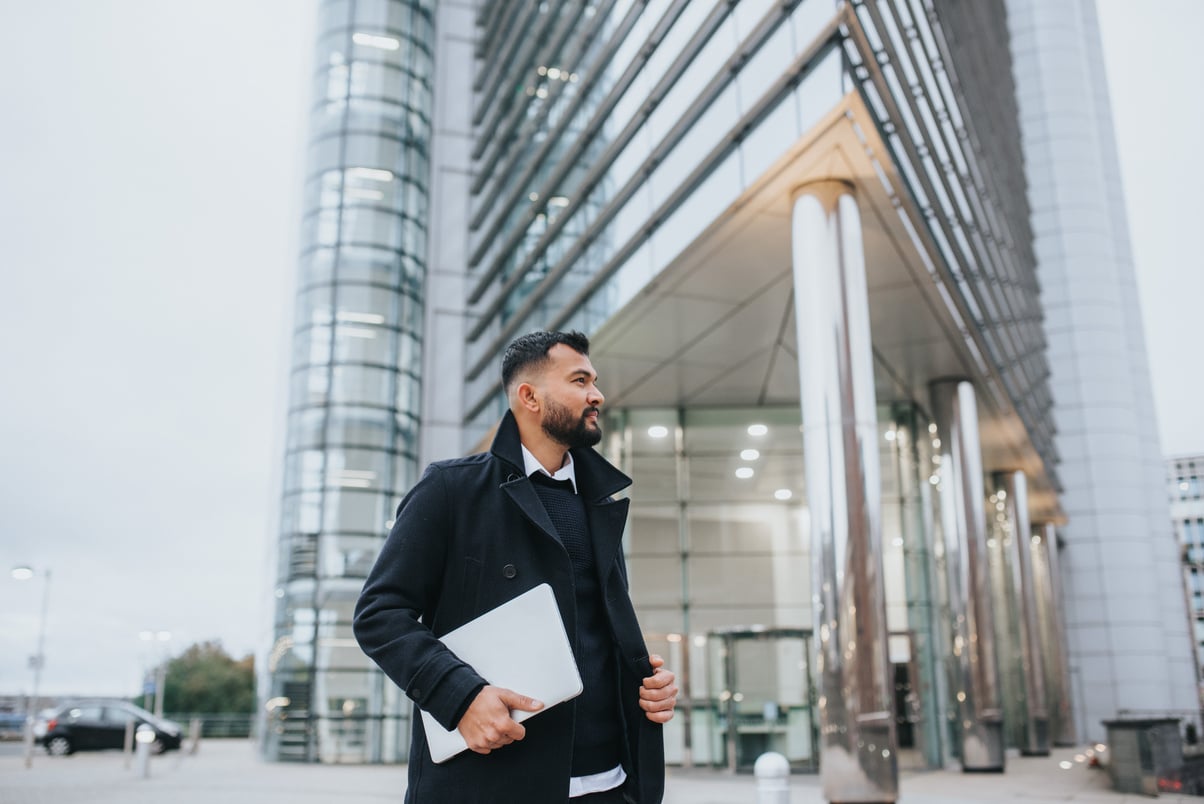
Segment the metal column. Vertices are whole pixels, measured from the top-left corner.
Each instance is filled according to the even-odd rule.
[[[990,592],[982,462],[977,419],[976,394],[971,382],[953,378],[932,383],[931,392],[934,415],[941,438],[940,503],[949,576],[948,589],[953,631],[954,689],[961,729],[961,761],[965,771],[1003,771],[1005,762],[1000,689]]]
[[[803,422],[807,495],[811,518],[820,737],[820,772],[824,798],[832,802],[894,802],[898,795],[896,740],[887,642],[881,552],[880,477],[867,291],[859,210],[850,186],[837,180],[809,184],[799,189],[793,207],[793,266]]]
[[[996,474],[996,483],[1003,493],[1006,518],[1012,529],[1009,555],[1014,600],[1018,602],[1019,645],[1021,660],[1025,702],[1024,743],[1018,747],[1024,755],[1046,756],[1050,754],[1049,733],[1049,717],[1041,647],[1027,498],[1027,480],[1022,470]]]
[[[1037,527],[1032,539],[1034,571],[1041,626],[1051,736],[1054,746],[1065,747],[1077,745],[1072,708],[1072,695],[1067,658],[1067,646],[1061,598],[1057,536],[1054,524],[1046,523]]]

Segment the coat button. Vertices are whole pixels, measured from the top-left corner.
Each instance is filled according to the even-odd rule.
[[[503,567],[502,574],[507,579],[512,579],[516,577],[517,571],[516,567],[512,564],[508,564]]]
[[[422,694],[421,689],[417,687],[413,687],[409,691],[411,698],[416,700],[420,698]]]

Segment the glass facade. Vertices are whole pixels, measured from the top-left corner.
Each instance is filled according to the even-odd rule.
[[[1179,547],[1183,571],[1187,609],[1190,618],[1200,699],[1204,710],[1204,619],[1204,495],[1200,477],[1204,474],[1204,456],[1186,456],[1168,460],[1166,464],[1168,499],[1177,543]]]
[[[408,743],[409,705],[361,653],[351,631],[352,609],[400,498],[416,479],[429,195],[428,154],[432,119],[433,3],[416,0],[325,0],[320,7],[299,275],[294,326],[286,453],[275,587],[274,641],[267,666],[263,751],[274,759],[330,762],[399,761]]]
[[[606,454],[634,478],[627,548],[632,594],[651,651],[660,653],[677,672],[683,693],[677,717],[665,729],[666,761],[748,770],[763,751],[781,751],[799,771],[818,767],[818,727],[813,659],[812,561],[799,409],[791,407],[628,409],[608,414]],[[883,542],[890,658],[900,745],[905,762],[920,767],[942,757],[946,685],[940,677],[942,646],[949,644],[949,621],[936,578],[942,568],[932,526],[938,486],[927,481],[934,465],[927,423],[910,404],[879,409],[883,504]]]

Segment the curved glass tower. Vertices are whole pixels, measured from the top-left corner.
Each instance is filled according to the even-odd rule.
[[[291,367],[287,440],[276,571],[274,641],[267,663],[264,750],[273,759],[332,762],[392,761],[402,758],[410,706],[360,651],[350,631],[354,602],[388,529],[400,496],[412,485],[417,468],[429,196],[433,53],[433,0],[325,0],[320,4]]]

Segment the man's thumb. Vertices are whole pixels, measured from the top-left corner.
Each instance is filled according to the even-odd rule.
[[[504,690],[499,697],[508,708],[532,712],[541,710],[544,705],[541,701],[522,695],[510,690]]]

